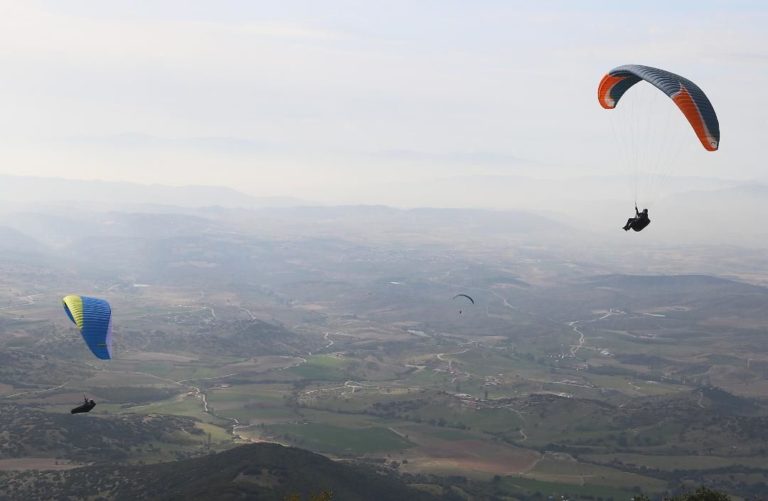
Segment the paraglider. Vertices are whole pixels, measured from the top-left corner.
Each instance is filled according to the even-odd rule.
[[[465,298],[470,301],[474,306],[475,302],[473,298],[466,294],[460,293],[462,294],[458,294],[453,297],[454,300],[461,297]],[[461,313],[463,312],[460,308],[459,313],[459,314],[463,314]]]
[[[63,303],[65,311],[70,320],[77,326],[87,346],[97,358],[107,360],[112,358],[111,319],[111,306],[104,300],[85,296],[69,295],[63,298]]]
[[[627,231],[631,229],[637,232],[641,231],[650,224],[650,220],[648,214],[648,210],[647,208],[640,212],[639,213],[638,209],[636,205],[635,207],[636,217],[629,218],[623,229]]]
[[[707,96],[700,87],[690,80],[679,75],[657,68],[641,65],[630,64],[617,67],[609,71],[599,83],[597,94],[600,105],[605,109],[614,109],[627,91],[636,84],[645,81],[662,92],[671,99],[685,118],[703,147],[710,152],[717,151],[720,144],[720,134],[719,123],[715,110]],[[623,124],[629,127],[628,133],[616,138],[617,143],[632,151],[628,151],[628,163],[634,170],[635,205],[637,205],[639,174],[640,170],[664,168],[667,161],[661,156],[686,143],[685,139],[680,141],[669,136],[677,129],[667,129],[667,122],[663,122],[665,127],[661,128],[657,114],[664,109],[642,109],[647,107],[633,102],[630,113],[647,113],[647,123],[640,123],[639,116],[633,116],[630,124]],[[636,216],[628,221],[623,230],[640,231],[651,223],[646,209],[641,213],[636,209]],[[650,138],[651,134],[660,134],[657,144],[643,145],[642,131]]]
[[[83,413],[87,413],[91,411],[96,405],[94,400],[88,400],[84,394],[84,403],[79,406],[72,409],[71,414]]]

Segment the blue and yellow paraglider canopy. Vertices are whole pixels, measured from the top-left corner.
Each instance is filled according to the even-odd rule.
[[[64,309],[70,319],[79,329],[87,345],[95,356],[100,359],[112,359],[111,318],[111,306],[104,300],[85,296],[69,295],[63,298]]]

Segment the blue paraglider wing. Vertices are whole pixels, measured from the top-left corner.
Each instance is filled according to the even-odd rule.
[[[111,318],[111,306],[104,300],[85,296],[69,295],[63,298],[64,309],[70,319],[79,329],[86,344],[95,356],[100,359],[112,359]]]

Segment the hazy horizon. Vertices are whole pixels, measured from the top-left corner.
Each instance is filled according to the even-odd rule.
[[[561,181],[572,177],[626,175],[611,135],[608,113],[597,104],[594,91],[601,76],[611,68],[624,63],[644,63],[673,70],[701,84],[714,103],[721,121],[722,149],[712,155],[694,148],[672,160],[671,175],[765,181],[759,150],[768,122],[752,110],[763,109],[768,101],[760,92],[742,92],[768,85],[765,45],[768,8],[758,2],[697,2],[694,10],[681,3],[660,13],[660,1],[631,7],[608,2],[530,4],[523,2],[427,3],[391,2],[384,7],[342,1],[317,4],[298,1],[270,5],[230,2],[105,3],[82,1],[63,5],[52,2],[6,3],[0,27],[6,76],[0,84],[4,113],[0,121],[0,173],[5,174],[161,184],[227,186],[254,196],[294,197],[332,203],[358,203],[362,200],[398,205],[397,191],[404,186],[426,205],[445,204],[430,185],[448,179],[524,176]],[[482,196],[491,205],[505,205],[503,194]],[[692,132],[680,126],[679,134],[694,144]]]

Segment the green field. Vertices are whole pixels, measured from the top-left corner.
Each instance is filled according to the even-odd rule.
[[[344,369],[348,366],[349,362],[332,356],[313,356],[308,358],[306,363],[288,369],[288,371],[304,379],[310,380],[333,381],[342,381],[349,378],[349,374]]]
[[[413,443],[388,429],[379,427],[355,428],[345,428],[327,424],[308,423],[304,424],[292,424],[270,425],[265,428],[279,438],[284,437],[299,446],[325,452],[340,454],[360,454],[379,453],[402,450],[413,446]]]
[[[204,454],[252,439],[273,440],[332,455],[387,464],[397,458],[401,471],[466,476],[481,482],[500,474],[499,489],[511,495],[536,492],[623,498],[636,487],[656,493],[691,478],[740,493],[763,478],[768,440],[765,430],[768,353],[768,295],[763,287],[714,276],[683,276],[669,264],[671,251],[645,250],[648,260],[664,273],[645,276],[623,270],[583,249],[580,259],[561,255],[559,246],[506,241],[506,234],[484,231],[461,241],[474,223],[457,230],[454,221],[427,235],[398,229],[417,213],[398,211],[398,223],[383,230],[367,220],[363,237],[350,237],[345,228],[332,238],[295,219],[290,230],[266,216],[226,222],[227,210],[213,215],[205,235],[189,236],[186,226],[138,238],[149,221],[143,220],[123,235],[103,234],[101,257],[116,261],[95,270],[73,258],[65,268],[41,261],[29,266],[5,265],[0,274],[0,344],[3,403],[14,427],[29,410],[39,413],[26,435],[5,441],[7,455],[51,454],[93,463],[104,459],[96,448],[79,447],[78,428],[65,426],[91,419],[103,437],[137,435],[124,447],[110,437],[113,457],[123,461],[157,461]],[[59,289],[91,291],[112,301],[115,313],[115,360],[94,360],[60,307]],[[148,246],[141,266],[119,254],[115,242],[136,242]],[[68,413],[84,393],[99,401],[93,413],[76,421]],[[478,303],[460,315],[451,299],[460,289],[471,293]],[[52,450],[44,450],[42,437],[53,437],[57,428],[70,430]],[[106,223],[119,215],[111,214],[93,228],[121,228]],[[14,439],[25,443],[25,450],[14,450]],[[208,216],[195,213],[192,227]],[[336,224],[331,216],[318,226]]]
[[[512,494],[539,495],[544,496],[545,499],[550,496],[556,499],[560,499],[563,496],[601,497],[605,499],[611,498],[616,500],[623,499],[631,499],[632,494],[637,494],[633,490],[620,488],[595,485],[578,485],[543,481],[529,478],[519,477],[504,477],[498,486],[499,490]]]
[[[744,466],[754,468],[766,468],[766,457],[729,457],[707,456],[679,456],[626,454],[616,453],[618,454],[585,455],[584,459],[598,463],[607,464],[618,462],[634,466],[644,466],[664,470],[701,470],[723,468],[734,466]]]

